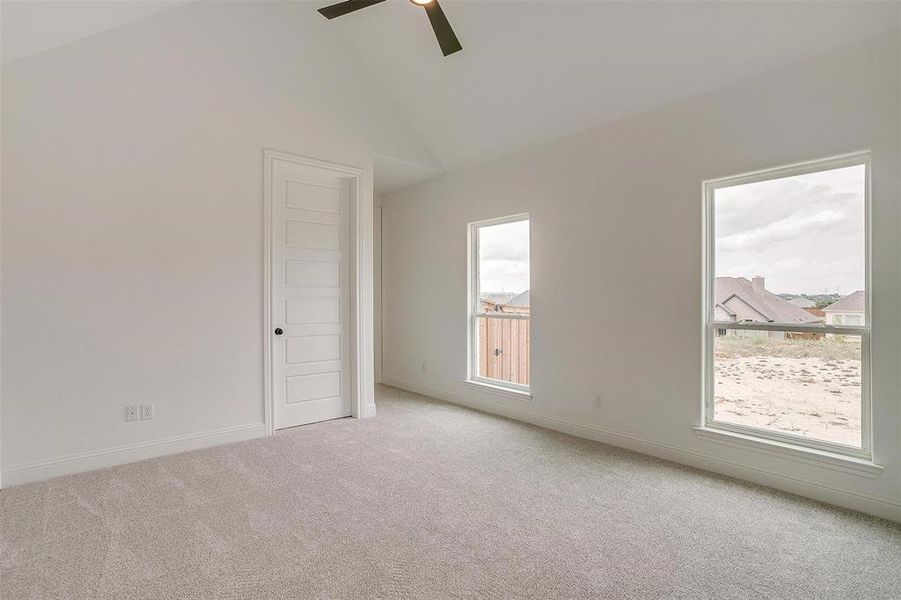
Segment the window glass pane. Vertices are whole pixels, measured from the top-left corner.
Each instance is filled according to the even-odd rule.
[[[528,312],[530,279],[529,260],[529,220],[522,220],[513,222],[478,227],[478,279],[480,298],[483,310],[487,312]]]
[[[481,314],[530,316],[529,220],[523,220],[493,225],[482,225],[476,228],[478,247],[477,263],[478,287],[477,312]],[[474,346],[473,369],[476,376],[525,386],[529,385],[530,320],[522,318],[517,319],[477,317],[474,329]]]
[[[862,324],[865,320],[865,165],[847,167],[715,189],[714,198],[715,248],[714,321],[808,324]],[[849,312],[859,316],[849,321]]]
[[[857,447],[861,447],[861,340],[860,336],[808,333],[773,332],[729,329],[722,335],[718,330],[714,339],[714,371],[715,421],[735,424]]]
[[[477,317],[478,332],[477,369],[479,377],[528,386],[530,369],[530,321],[526,319],[509,319],[486,317]]]

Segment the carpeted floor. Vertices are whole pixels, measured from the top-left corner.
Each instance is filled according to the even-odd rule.
[[[378,389],[379,417],[362,421],[346,419],[284,431],[274,437],[178,455],[3,490],[0,537],[0,595],[5,600],[24,598],[510,598],[901,598],[901,526],[601,445],[387,388]]]

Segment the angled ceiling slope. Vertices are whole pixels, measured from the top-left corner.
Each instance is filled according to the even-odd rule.
[[[2,25],[0,49],[3,64],[31,56],[66,44],[158,13],[182,4],[188,0],[123,0],[119,1],[73,0],[66,1],[20,0],[3,0],[0,4],[0,21]]]
[[[378,194],[387,194],[439,176],[444,172],[438,168],[414,163],[389,157],[376,155],[373,159],[373,170],[374,192]]]
[[[507,2],[443,0],[442,4],[465,50],[443,58],[429,27],[423,27],[421,11],[405,0],[394,0],[330,21],[324,19],[316,26],[329,29],[354,48],[384,90],[388,92],[445,170],[480,163],[531,146],[709,91],[895,28],[901,21],[901,2],[693,2],[517,1],[514,11]],[[88,0],[4,0],[0,5],[3,63],[17,60],[178,6],[186,0],[126,0],[119,2]],[[434,169],[380,158],[385,191],[432,177]],[[303,2],[312,14],[330,1]]]
[[[465,50],[443,59],[430,30],[421,23],[422,14],[406,1],[385,2],[324,24],[338,28],[398,104],[446,169],[453,169],[481,162],[647,110],[707,92],[887,31],[898,26],[899,2],[621,2],[548,0],[539,2],[455,1],[441,2]]]

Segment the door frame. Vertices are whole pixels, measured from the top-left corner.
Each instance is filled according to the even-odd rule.
[[[383,341],[384,317],[383,313],[384,309],[383,281],[384,277],[383,248],[383,208],[381,202],[374,197],[373,208],[373,332],[374,348],[378,349],[378,354],[373,356],[374,368],[374,383],[382,384],[383,372],[384,343]],[[375,264],[379,264],[379,277],[376,279]],[[375,226],[378,222],[378,239],[375,235]],[[378,242],[378,253],[376,253],[376,238]],[[378,318],[376,328],[376,314]]]
[[[366,363],[365,348],[361,327],[366,322],[363,316],[372,312],[372,294],[365,294],[364,267],[365,229],[362,225],[364,202],[361,184],[363,169],[268,149],[263,149],[263,228],[263,375],[264,419],[268,435],[275,434],[274,401],[272,392],[273,374],[272,357],[273,353],[272,290],[272,170],[274,161],[283,161],[322,170],[346,180],[351,184],[349,226],[350,250],[348,254],[350,309],[351,316],[349,325],[350,354],[351,410],[353,419],[374,415],[374,405],[366,402],[364,368]]]

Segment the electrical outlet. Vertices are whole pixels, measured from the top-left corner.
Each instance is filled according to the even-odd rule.
[[[138,420],[138,407],[135,405],[125,406],[125,421],[130,422]]]
[[[598,393],[597,392],[594,396],[594,405],[597,407],[601,407],[603,406],[602,395]]]
[[[421,364],[421,368],[422,372],[426,372],[427,370],[426,362],[423,361]]]
[[[140,420],[149,420],[154,418],[154,406],[151,402],[146,404],[140,404]]]

